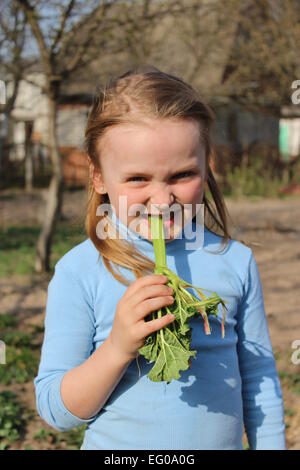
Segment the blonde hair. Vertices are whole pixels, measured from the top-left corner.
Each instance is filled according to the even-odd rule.
[[[228,219],[229,215],[221,192],[215,179],[210,165],[212,152],[212,147],[210,135],[211,127],[215,119],[212,111],[203,101],[195,90],[181,79],[152,67],[147,66],[142,68],[135,68],[116,78],[109,81],[97,94],[89,114],[85,134],[86,151],[94,168],[101,170],[101,156],[100,143],[105,131],[114,126],[130,122],[138,122],[142,117],[165,118],[193,119],[200,124],[201,134],[205,147],[207,175],[207,183],[214,205],[209,200],[204,190],[203,202],[204,206],[204,223],[206,228],[222,237],[222,244],[225,249],[228,244],[230,237],[228,226]],[[94,189],[90,175],[88,185],[88,193],[87,212],[85,224],[87,233],[99,252],[108,271],[119,281],[125,285],[129,285],[129,281],[121,275],[118,266],[124,267],[132,271],[136,278],[153,273],[155,265],[153,261],[140,252],[129,242],[116,238],[99,238],[96,233],[97,224],[109,215],[96,215],[97,208],[100,204],[109,203],[108,195],[98,194]],[[111,262],[116,265],[117,273],[113,268]]]

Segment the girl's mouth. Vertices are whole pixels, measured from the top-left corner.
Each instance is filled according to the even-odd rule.
[[[170,218],[168,219],[164,217],[163,216],[163,221],[165,226],[173,226],[174,224],[174,213],[171,212],[170,214]],[[151,223],[150,218],[150,216],[147,217],[148,226],[150,227]]]

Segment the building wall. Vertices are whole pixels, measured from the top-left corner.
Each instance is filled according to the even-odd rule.
[[[44,85],[44,78],[42,74],[35,74],[27,78],[37,84],[35,85],[23,80],[20,83],[19,92],[16,100],[15,107],[12,113],[12,117],[15,121],[11,135],[11,140],[18,145],[24,143],[25,139],[24,126],[24,121],[30,120],[34,121],[34,135],[35,140],[39,140],[42,144],[47,145],[48,137],[48,110],[47,97],[43,94],[39,85]],[[74,105],[62,105],[59,107],[57,119],[58,141],[60,146],[69,146],[82,148],[84,139],[84,130],[87,118],[88,108],[86,105],[76,104]]]
[[[86,156],[84,152],[84,134],[88,112],[88,107],[85,105],[78,104],[74,105],[60,105],[57,120],[58,141],[62,157],[63,173],[66,186],[73,187],[86,185],[88,180],[88,166]]]
[[[34,125],[32,139],[34,144],[38,145],[45,158],[47,159],[48,125],[48,111],[47,98],[42,92],[41,87],[44,83],[44,76],[41,74],[34,74],[27,77],[32,83],[22,80],[20,83],[19,90],[12,116],[9,132],[9,141],[13,144],[10,151],[10,159],[22,161],[25,156],[25,121],[33,121]],[[87,181],[87,162],[86,157],[83,151],[84,141],[84,131],[87,119],[88,110],[88,106],[80,104],[73,105],[61,105],[58,110],[57,121],[58,142],[62,158],[62,163],[64,179],[67,186],[85,185]],[[12,87],[8,84],[8,93],[12,93]],[[38,154],[34,149],[34,155]]]
[[[225,145],[235,144],[239,146],[246,146],[255,143],[262,143],[274,146],[278,146],[279,138],[279,122],[278,118],[261,113],[247,111],[243,110],[236,106],[217,108],[214,110],[216,115],[216,123],[213,132],[213,139],[216,144]]]
[[[47,97],[42,92],[41,85],[44,85],[45,81],[44,75],[40,73],[36,73],[28,76],[28,81],[36,83],[34,84],[24,80],[21,80],[17,97],[14,109],[12,113],[12,118],[16,121],[22,122],[30,120],[34,121],[34,133],[38,134],[42,144],[46,145],[48,138],[48,114]],[[13,142],[18,142],[18,144],[25,141],[25,135],[21,125],[16,125],[11,137]],[[8,83],[8,93],[11,93],[11,85]]]
[[[280,150],[285,159],[287,160],[291,157],[295,157],[300,155],[300,118],[281,118],[280,121]]]
[[[60,105],[57,120],[58,141],[60,146],[67,146],[76,147],[82,149],[84,145],[84,133],[87,119],[88,109],[87,105]]]

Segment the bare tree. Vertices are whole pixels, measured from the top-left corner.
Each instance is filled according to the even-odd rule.
[[[238,20],[238,26],[232,47],[231,53],[223,76],[222,87],[226,94],[236,101],[254,109],[262,109],[280,117],[282,105],[291,104],[291,84],[300,75],[299,49],[300,39],[300,8],[298,0],[263,0],[255,1],[246,0],[241,2]]]
[[[26,23],[24,15],[16,5],[6,1],[1,4],[0,13],[0,70],[1,74],[0,78],[7,88],[8,82],[12,87],[5,101],[0,106],[0,113],[6,119],[2,121],[8,129],[12,112],[14,108],[21,80],[24,76],[26,69],[31,63],[29,60],[25,61],[23,56],[26,39]],[[0,179],[4,163],[4,159],[8,152],[4,152],[7,147],[7,132],[2,133],[3,138],[2,145],[0,141]]]
[[[118,40],[122,42],[123,50],[126,52],[129,63],[135,64],[143,64],[151,62],[155,62],[159,58],[163,43],[166,42],[166,27],[165,20],[170,20],[170,18],[177,18],[181,15],[194,12],[195,5],[184,5],[181,0],[137,0],[135,1],[126,1],[118,2],[118,11],[117,20],[119,27],[118,36]]]
[[[220,88],[223,71],[227,62],[235,35],[239,8],[238,3],[234,0],[226,0],[226,8],[223,1],[218,0],[181,0],[186,7],[186,11],[184,16],[174,17],[172,28],[176,32],[177,38],[176,44],[178,49],[178,67],[183,73],[185,78],[197,88],[209,99],[217,94],[221,92]]]
[[[175,18],[174,23],[175,29],[188,59],[184,58],[181,65],[185,77],[201,90],[208,100],[224,102],[235,102],[252,109],[260,109],[279,116],[282,105],[290,103],[292,81],[299,77],[300,67],[298,48],[300,41],[300,8],[298,0],[226,0],[226,8],[222,0],[182,0],[182,4],[190,7],[194,5],[194,9],[183,17]]]
[[[22,9],[39,48],[40,58],[46,81],[43,90],[47,96],[49,117],[48,128],[49,134],[48,138],[49,154],[51,159],[53,171],[48,191],[47,201],[43,226],[37,244],[37,249],[35,263],[36,272],[46,271],[50,270],[50,252],[53,233],[56,222],[62,206],[63,188],[62,162],[58,147],[57,132],[56,126],[58,106],[61,93],[61,87],[65,80],[82,68],[86,66],[106,43],[109,38],[112,25],[107,16],[113,4],[109,1],[87,2],[72,0],[67,2],[23,0],[15,0],[15,4]]]

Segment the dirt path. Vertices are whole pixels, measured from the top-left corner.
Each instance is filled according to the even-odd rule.
[[[265,306],[273,349],[276,354],[277,366],[282,375],[287,375],[281,381],[286,412],[287,440],[288,448],[292,450],[300,449],[300,437],[299,433],[300,417],[300,385],[300,366],[292,363],[292,354],[296,351],[292,347],[292,343],[296,340],[300,340],[300,318],[299,314],[300,298],[300,197],[286,200],[266,200],[257,202],[241,201],[227,201],[228,210],[234,222],[233,238],[242,239],[247,243],[253,242],[252,248],[259,268],[263,287]]]
[[[248,243],[254,242],[251,246],[258,264],[262,281],[265,301],[265,305],[272,337],[277,347],[288,347],[293,339],[300,339],[300,327],[299,314],[300,292],[300,198],[291,200],[267,200],[254,203],[228,201],[228,208],[236,227],[233,233],[234,238],[241,239]]]
[[[299,315],[300,291],[300,196],[283,200],[263,200],[252,202],[245,200],[227,200],[227,206],[233,222],[232,233],[233,238],[243,240],[251,246],[258,264],[262,281],[266,311],[271,339],[276,356],[278,370],[288,375],[282,381],[285,409],[288,410],[286,418],[288,449],[300,449],[299,425],[300,421],[300,385],[296,392],[295,387],[300,381],[300,366],[292,364],[291,357],[293,352],[292,341],[300,339],[300,319]],[[7,279],[0,279],[0,313],[16,313],[26,322],[42,326],[44,319],[48,276],[36,276],[14,277]],[[2,195],[0,202],[0,221],[2,225],[7,226],[13,223],[26,224],[38,223],[43,213],[40,192],[37,191],[33,196],[20,195],[12,197],[9,193]],[[86,197],[84,192],[77,191],[65,195],[63,207],[63,217],[71,221],[79,221],[84,215],[84,208]],[[32,406],[33,387],[26,388],[28,399]]]

